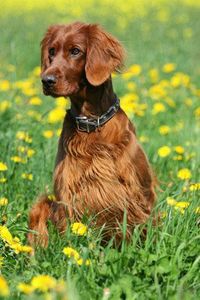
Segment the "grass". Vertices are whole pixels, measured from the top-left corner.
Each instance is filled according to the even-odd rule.
[[[0,91],[0,162],[5,163],[8,169],[0,172],[0,181],[7,181],[0,183],[0,204],[3,197],[8,198],[8,204],[0,206],[0,223],[7,227],[14,237],[18,237],[24,246],[26,242],[28,212],[37,195],[46,190],[52,192],[52,175],[59,131],[62,125],[62,114],[66,111],[62,101],[42,96],[38,74],[38,69],[40,54],[39,43],[48,25],[57,22],[61,23],[79,19],[89,22],[98,22],[122,41],[127,50],[127,67],[136,63],[130,75],[120,75],[114,78],[115,89],[121,100],[121,104],[136,125],[138,138],[142,144],[159,180],[158,197],[155,210],[162,213],[162,224],[158,227],[152,227],[151,220],[147,223],[148,232],[146,240],[140,238],[141,227],[136,227],[130,245],[124,242],[121,249],[114,249],[110,243],[106,248],[100,245],[101,233],[90,226],[89,220],[82,220],[88,227],[88,235],[80,236],[73,233],[69,224],[66,234],[61,238],[50,223],[50,243],[47,249],[37,249],[34,257],[22,252],[17,253],[0,238],[0,273],[7,282],[10,292],[7,299],[111,299],[115,300],[150,299],[200,299],[199,255],[200,251],[199,218],[199,185],[195,187],[191,185],[199,182],[199,100],[200,96],[198,55],[200,44],[198,37],[200,5],[198,1],[174,1],[172,5],[166,1],[127,1],[126,5],[119,1],[102,1],[98,4],[94,1],[87,1],[81,4],[68,2],[67,6],[60,0],[56,4],[50,0],[42,4],[37,0],[33,6],[30,1],[6,1],[2,7],[0,22],[2,30],[0,38],[1,50]],[[39,274],[45,274],[58,280],[63,279],[64,283],[45,292],[36,291],[28,295],[19,291],[18,285],[23,282],[28,283]],[[90,266],[80,265],[63,254],[63,248],[68,246],[77,250],[84,259],[90,259]],[[191,177],[181,180],[177,175],[182,168],[190,170]],[[168,146],[170,153],[164,157],[159,156],[158,148]],[[168,126],[169,133],[161,134],[159,128],[164,125]],[[170,72],[164,72],[162,67],[168,63],[172,63]],[[38,97],[41,101],[40,105],[33,105],[33,97]],[[10,158],[14,156],[20,157],[22,162],[15,162]],[[0,295],[5,291],[0,280]],[[20,140],[19,131],[27,133]],[[58,109],[61,115],[59,119],[55,119]],[[156,104],[161,104],[161,112]],[[43,286],[48,283],[44,280]],[[122,230],[126,227],[124,222]]]

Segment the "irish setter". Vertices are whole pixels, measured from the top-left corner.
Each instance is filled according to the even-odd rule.
[[[134,126],[120,107],[118,99],[112,88],[111,72],[119,71],[123,64],[124,56],[124,49],[117,39],[104,31],[99,25],[77,22],[67,25],[56,25],[49,28],[41,44],[42,53],[41,58],[42,69],[41,76],[44,94],[56,97],[69,97],[71,101],[71,108],[66,114],[59,142],[54,174],[54,189],[55,197],[54,202],[46,195],[41,196],[30,212],[29,226],[31,230],[28,236],[29,242],[33,244],[38,243],[44,246],[48,244],[47,220],[51,220],[62,233],[66,229],[66,217],[73,221],[80,221],[83,216],[93,216],[95,221],[95,226],[104,226],[106,240],[115,237],[119,240],[122,238],[121,226],[125,211],[127,220],[127,229],[126,236],[128,241],[135,225],[145,223],[149,217],[155,200],[154,177],[146,156],[137,141]]]

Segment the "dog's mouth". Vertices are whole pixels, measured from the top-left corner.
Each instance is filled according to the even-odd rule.
[[[43,85],[43,91],[44,95],[49,96],[55,97],[64,96],[62,95],[61,94],[56,92],[54,89],[50,88],[48,88]]]
[[[43,91],[44,95],[51,96],[56,98],[57,97],[67,97],[75,94],[79,91],[79,87],[78,84],[74,83],[76,84],[63,83],[63,84],[57,87],[58,86],[48,86],[44,84],[43,85]]]

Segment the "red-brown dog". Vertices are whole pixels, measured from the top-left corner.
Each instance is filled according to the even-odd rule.
[[[59,143],[54,176],[54,190],[56,201],[49,200],[47,195],[41,196],[30,212],[29,228],[38,232],[39,234],[29,233],[28,236],[30,244],[39,243],[46,246],[48,242],[47,219],[51,220],[62,233],[66,227],[66,217],[72,221],[76,220],[80,221],[84,215],[95,217],[97,227],[105,225],[106,233],[106,240],[115,235],[118,241],[122,236],[120,225],[123,221],[124,212],[127,212],[127,238],[129,240],[133,229],[136,224],[145,223],[149,216],[155,200],[154,183],[154,178],[146,157],[136,139],[134,127],[119,105],[119,101],[112,89],[111,73],[119,70],[123,63],[124,53],[122,45],[113,37],[96,24],[88,24],[77,22],[69,25],[57,25],[49,28],[42,42],[42,71],[41,76],[44,94],[55,97],[64,96],[69,96],[71,103],[71,108],[66,114]]]

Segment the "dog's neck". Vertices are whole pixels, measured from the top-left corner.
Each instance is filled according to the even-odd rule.
[[[87,85],[82,89],[76,95],[70,96],[71,104],[72,108],[76,111],[77,115],[83,115],[89,117],[101,116],[103,114],[114,104],[116,97],[116,96],[113,90],[112,81],[110,77],[109,79],[99,86],[91,86],[91,85],[87,83]]]

